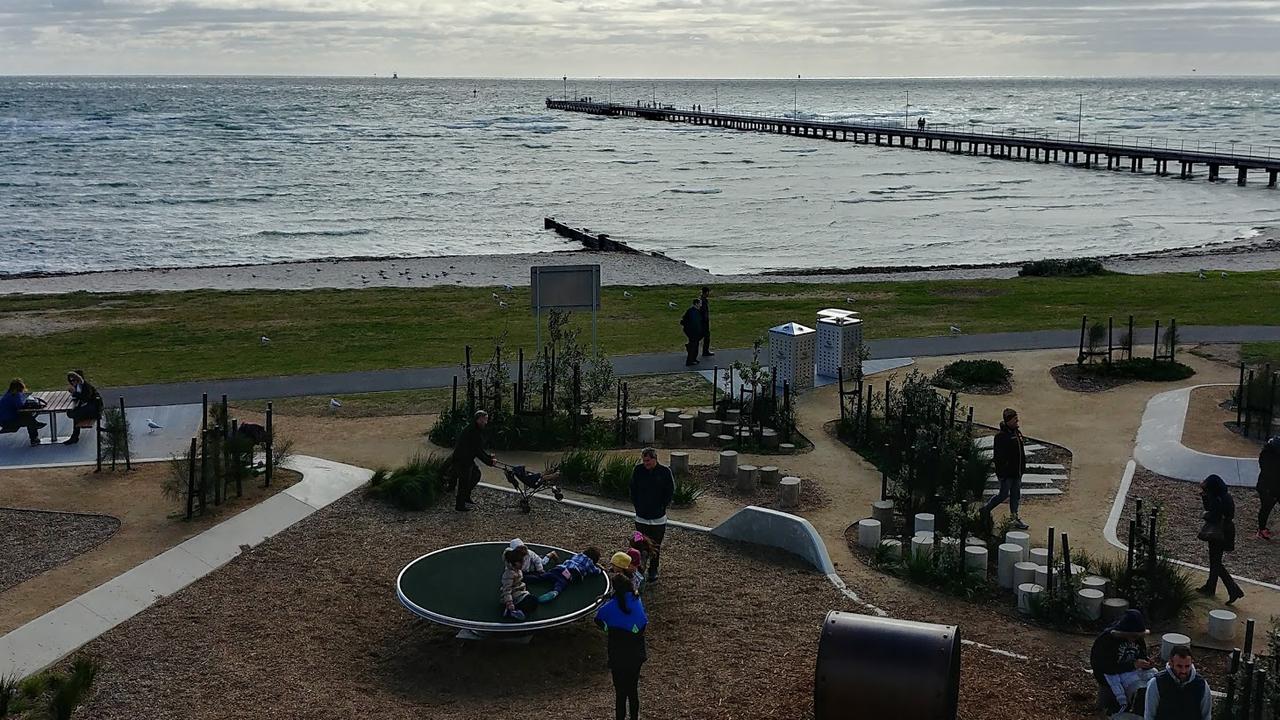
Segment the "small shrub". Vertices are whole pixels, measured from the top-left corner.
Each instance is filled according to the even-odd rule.
[[[49,688],[54,677],[51,672],[43,672],[26,678],[19,682],[18,690],[23,697],[30,699],[34,699],[44,694]]]
[[[74,711],[85,699],[99,669],[97,661],[80,655],[74,660],[70,671],[52,690],[49,708],[49,716],[55,720],[70,720]]]
[[[693,504],[704,494],[705,490],[701,483],[687,476],[684,476],[675,478],[675,485],[672,502],[675,507],[685,507]]]
[[[0,718],[7,716],[11,708],[11,704],[18,690],[18,684],[16,676],[12,675],[4,675],[0,677]]]
[[[1028,277],[1078,277],[1102,275],[1107,273],[1101,262],[1091,258],[1047,259],[1030,262],[1023,265],[1019,272],[1019,276]]]
[[[892,572],[901,567],[902,561],[900,551],[897,555],[890,550],[890,546],[887,542],[881,541],[874,550],[871,559],[872,566],[883,571]]]
[[[1119,361],[1111,364],[1110,374],[1144,381],[1161,382],[1176,381],[1189,378],[1196,374],[1194,369],[1182,363],[1166,361],[1157,362],[1149,358],[1138,358],[1131,360]]]
[[[1121,560],[1103,560],[1098,563],[1097,573],[1108,578],[1119,597],[1132,597],[1133,607],[1142,610],[1151,625],[1174,624],[1186,618],[1190,613],[1197,599],[1194,582],[1182,568],[1164,557],[1160,557],[1152,568],[1144,567],[1145,563],[1136,563],[1133,575],[1127,575],[1125,562]]]
[[[590,486],[596,486],[600,484],[602,467],[605,457],[603,452],[575,449],[567,452],[563,455],[559,463],[559,468],[563,482],[571,484]]]
[[[938,370],[932,378],[933,385],[947,389],[959,390],[970,387],[998,387],[1008,382],[1011,377],[1011,370],[999,361],[989,360],[961,360],[949,364]]]
[[[109,461],[113,463],[131,460],[131,430],[126,415],[118,408],[113,407],[104,410],[102,420],[101,456],[104,461]]]
[[[405,511],[422,511],[433,505],[442,493],[445,473],[448,469],[447,459],[433,454],[425,456],[419,455],[407,464],[393,471],[380,470],[375,472],[369,483],[368,495]]]
[[[635,466],[634,462],[626,456],[614,455],[605,461],[599,473],[599,489],[603,495],[622,498],[628,497],[630,492],[630,483]]]
[[[1031,616],[1056,627],[1078,627],[1089,622],[1077,605],[1076,596],[1082,585],[1082,578],[1074,574],[1068,579],[1061,571],[1061,567],[1055,567],[1053,581],[1053,593],[1043,592],[1031,599]]]

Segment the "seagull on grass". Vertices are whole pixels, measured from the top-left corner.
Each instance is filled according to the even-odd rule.
[[[845,302],[850,305],[855,304],[855,299],[851,297],[846,297]]]
[[[951,334],[955,335],[962,334],[962,329],[957,326],[951,325],[949,329]]]
[[[499,307],[504,309],[508,307],[508,303],[504,301],[499,301],[499,304],[498,302]]]
[[[677,309],[677,304],[673,301],[669,301],[667,305],[668,305],[668,308],[673,309]]]
[[[261,335],[260,338],[260,345],[265,346],[271,342],[269,336]]]
[[[491,295],[492,299],[497,300],[501,300],[496,292],[492,292]]]
[[[342,407],[342,403],[335,398],[331,398],[329,402],[329,406],[332,411],[336,411],[338,409]]]
[[[163,429],[163,426],[157,423],[153,419],[149,418],[145,421],[147,426],[151,431],[159,430]]]
[[[509,284],[504,284],[503,286],[505,291],[509,292],[513,291],[513,286]]]
[[[1221,278],[1225,279],[1228,277],[1228,273],[1224,271],[1223,270],[1220,274]]]
[[[624,298],[628,298],[628,299],[633,297],[632,293],[629,291],[625,291],[624,289],[623,296]]]

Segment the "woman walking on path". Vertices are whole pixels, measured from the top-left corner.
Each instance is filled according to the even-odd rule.
[[[1256,485],[1256,489],[1259,496],[1260,504],[1257,535],[1258,539],[1271,540],[1272,534],[1267,526],[1270,514],[1280,497],[1280,437],[1271,437],[1263,447],[1258,458],[1260,470]]]
[[[1228,605],[1243,597],[1244,593],[1233,579],[1223,564],[1223,554],[1235,550],[1234,502],[1223,479],[1215,474],[1207,477],[1201,484],[1201,494],[1204,511],[1203,517],[1204,523],[1198,535],[1199,539],[1207,543],[1210,569],[1208,582],[1197,591],[1211,597],[1216,594],[1217,582],[1220,577],[1229,594]]]
[[[615,720],[626,720],[629,704],[631,720],[638,720],[639,714],[638,682],[642,664],[647,658],[645,639],[647,618],[641,598],[631,592],[631,584],[618,576],[614,579],[612,599],[600,607],[595,616],[596,622],[605,629],[608,635],[607,656],[615,690]]]

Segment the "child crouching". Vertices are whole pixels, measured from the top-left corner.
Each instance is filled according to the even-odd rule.
[[[538,604],[538,598],[532,595],[527,589],[522,568],[528,551],[523,548],[506,550],[503,555],[506,566],[502,575],[500,590],[500,599],[504,606],[504,617],[517,621],[525,620],[526,614],[533,611]]]
[[[524,576],[528,582],[553,582],[553,589],[536,598],[538,603],[547,603],[553,600],[571,584],[580,581],[585,577],[602,573],[603,569],[599,566],[600,552],[596,547],[588,547],[581,553],[577,553],[551,570],[543,573],[530,573]]]

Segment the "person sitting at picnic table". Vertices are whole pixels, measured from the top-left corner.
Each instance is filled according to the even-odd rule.
[[[67,415],[72,421],[73,428],[71,436],[64,442],[65,446],[78,443],[81,427],[81,422],[86,420],[89,426],[101,417],[103,409],[103,400],[95,387],[87,381],[83,370],[74,370],[68,372],[66,377],[74,403],[73,407],[67,411]]]
[[[40,407],[39,401],[29,397],[26,386],[20,378],[14,378],[9,384],[8,389],[0,399],[0,432],[7,433],[12,433],[22,428],[26,428],[29,436],[30,444],[36,446],[40,445],[38,431],[47,425],[38,420],[35,414],[22,412],[23,408],[34,406]]]

